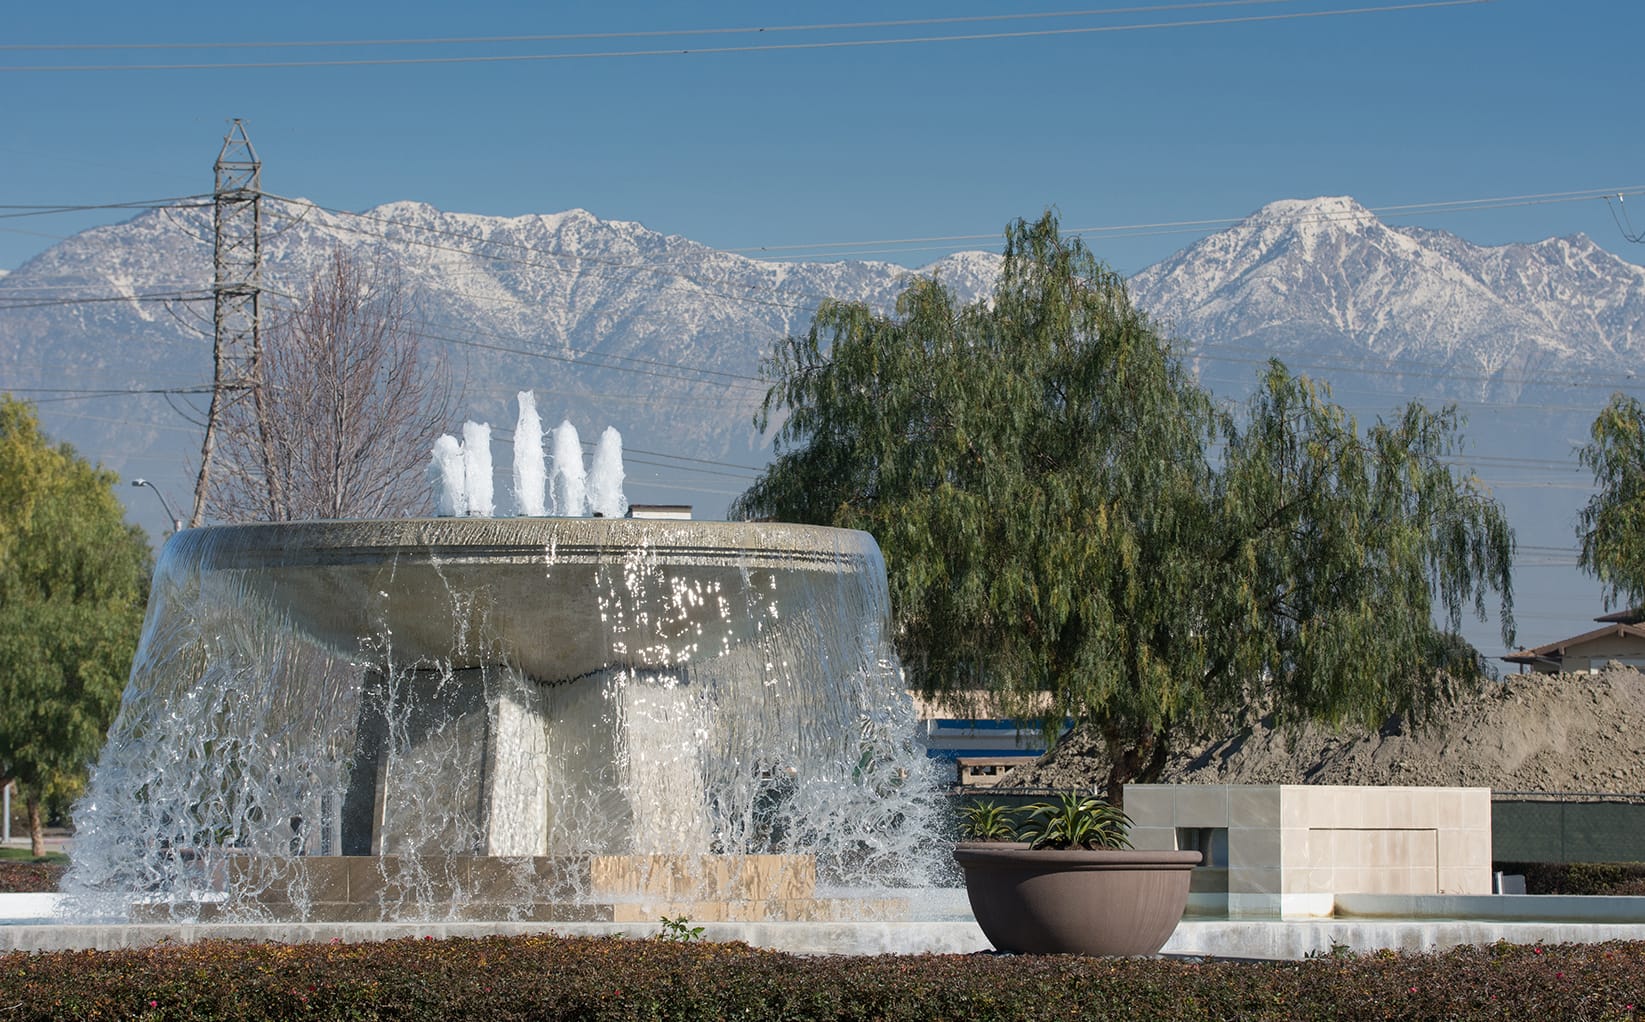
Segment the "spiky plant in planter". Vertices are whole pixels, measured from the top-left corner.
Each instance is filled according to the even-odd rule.
[[[1132,850],[1128,834],[1130,821],[1119,808],[1077,791],[1026,807],[1022,826],[1013,826],[1015,812],[995,804],[976,803],[962,811],[966,834],[979,842],[957,845],[954,855],[964,872],[973,913],[990,942],[1000,950],[1022,953],[1076,953],[1094,955],[1155,954],[1168,940],[1186,907],[1191,869],[1200,861],[1199,852]],[[1018,843],[983,837],[1009,832]]]
[[[1026,807],[1028,815],[1025,824],[1016,830],[1016,839],[1029,843],[1033,849],[1123,849],[1132,847],[1128,835],[1130,820],[1121,809],[1105,801],[1077,792],[1060,794],[1055,801],[1037,803]]]
[[[1013,807],[992,801],[982,800],[972,800],[960,810],[962,838],[969,841],[1002,842],[1013,842],[1019,840],[1017,832],[1016,811]]]

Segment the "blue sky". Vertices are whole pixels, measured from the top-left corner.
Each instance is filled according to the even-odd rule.
[[[578,207],[753,255],[879,257],[917,266],[960,248],[995,249],[1007,221],[1056,206],[1066,230],[1205,221],[1199,225],[1092,232],[1090,246],[1118,270],[1131,274],[1274,199],[1349,194],[1398,223],[1443,228],[1485,245],[1583,232],[1629,260],[1645,263],[1645,246],[1626,242],[1599,192],[1628,190],[1645,230],[1645,144],[1635,57],[1645,40],[1645,4],[1635,0],[1200,0],[1085,0],[1091,4],[947,2],[788,4],[317,3],[300,0],[276,8],[196,3],[12,3],[0,29],[0,205],[112,203],[206,192],[228,118],[243,117],[264,163],[264,190],[354,210],[405,198],[456,211],[510,216]],[[1575,630],[1597,609],[1597,588],[1561,567],[1557,595],[1546,571],[1520,574],[1527,642]],[[0,269],[15,268],[62,237],[129,211],[0,218]],[[149,70],[18,70],[22,67],[500,57],[557,57],[393,65]],[[368,47],[359,40],[580,34],[688,33]],[[1390,207],[1580,192],[1580,201],[1521,200],[1399,217]],[[795,46],[741,52],[574,58],[590,51]],[[1042,36],[880,45],[900,37],[1049,32]],[[789,32],[787,27],[894,20],[926,23]],[[1182,21],[1219,22],[1185,27],[1092,31]],[[330,46],[238,46],[301,41],[342,43]]]
[[[1007,220],[1055,205],[1071,229],[1238,217],[1276,198],[1349,193],[1373,208],[1645,185],[1645,145],[1633,59],[1645,37],[1645,5],[1635,0],[1505,0],[1355,14],[1324,13],[1395,5],[1389,0],[1278,0],[1162,5],[1159,0],[1101,0],[1100,7],[1000,3],[593,5],[404,2],[389,4],[289,3],[275,9],[197,3],[12,5],[0,44],[0,204],[113,202],[207,191],[227,117],[242,116],[265,163],[264,189],[353,209],[404,198],[471,213],[520,214],[580,207],[730,249],[871,255],[917,265],[957,248],[991,248]],[[498,56],[832,42],[1048,30],[1063,34],[951,42],[508,62],[251,69],[80,71],[4,70],[35,66]],[[1594,198],[1399,218],[1491,243],[1583,232],[1637,262],[1645,251],[1621,238],[1604,201]],[[234,43],[650,32],[1099,10],[1155,8],[1134,13],[827,30],[402,46],[22,49],[87,44]],[[0,268],[14,268],[61,236],[125,213],[0,220]],[[1129,273],[1180,249],[1212,227],[1091,237],[1094,250]],[[1067,30],[1189,20],[1223,23],[1128,31]],[[890,246],[857,242],[956,235],[982,238]]]

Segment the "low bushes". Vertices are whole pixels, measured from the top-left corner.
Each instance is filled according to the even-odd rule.
[[[1645,943],[1544,947],[1492,946],[1429,954],[1342,956],[1287,964],[1058,957],[952,956],[803,957],[732,944],[540,935],[359,944],[288,945],[216,942],[103,952],[12,953],[0,957],[0,1016],[10,1022],[49,1019],[255,1020],[296,1018],[331,1020],[701,1020],[987,1020],[1098,1018],[1109,1020],[1543,1019],[1638,1020],[1645,1001]]]
[[[1493,868],[1509,874],[1525,875],[1527,894],[1605,895],[1620,896],[1645,896],[1645,863],[1495,863]]]
[[[35,893],[56,891],[60,880],[67,867],[57,862],[34,861],[0,860],[0,893]]]

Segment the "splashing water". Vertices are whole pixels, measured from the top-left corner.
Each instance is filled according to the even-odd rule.
[[[490,425],[469,421],[464,423],[462,448],[464,469],[464,487],[467,497],[468,515],[480,517],[489,517],[494,513],[491,441]]]
[[[515,432],[513,468],[514,514],[525,517],[557,516],[581,517],[596,513],[605,517],[623,517],[630,508],[623,490],[622,440],[619,431],[607,426],[596,448],[592,473],[585,471],[579,435],[574,425],[566,420],[553,430],[552,472],[548,468],[542,445],[543,432],[533,392],[518,392],[519,415]],[[489,425],[466,422],[462,442],[448,435],[440,437],[433,447],[429,475],[434,491],[435,513],[440,516],[491,516],[494,508]]]
[[[628,513],[628,502],[623,492],[624,472],[622,461],[622,437],[618,430],[608,425],[602,433],[594,452],[588,486],[589,504],[592,512],[607,517],[622,517]]]
[[[464,484],[464,467],[462,445],[454,436],[442,435],[434,444],[431,457],[430,476],[436,491],[436,513],[441,516],[466,516],[468,508],[466,488]]]
[[[513,477],[517,514],[529,517],[540,517],[546,514],[546,476],[544,452],[542,444],[543,431],[533,392],[528,390],[517,393],[519,413],[514,436],[514,468]]]
[[[759,870],[813,871],[824,888],[901,888],[934,880],[940,799],[888,639],[888,600],[880,552],[866,534],[800,526],[709,522],[453,518],[379,522],[292,523],[185,530],[166,544],[157,571],[144,633],[119,716],[79,806],[74,861],[63,887],[75,917],[326,917],[340,876],[372,900],[347,907],[356,918],[514,917],[603,900],[613,872],[650,872],[629,888],[690,898],[718,870],[720,889],[801,888]]]
[[[567,419],[553,430],[553,472],[551,481],[553,514],[571,517],[580,517],[589,514],[585,471],[579,435],[575,426]]]

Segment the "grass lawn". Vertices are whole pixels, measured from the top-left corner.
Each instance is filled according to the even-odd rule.
[[[28,848],[6,847],[0,847],[0,861],[21,861],[43,863],[68,866],[69,858],[66,854],[59,852],[49,852],[44,856],[38,858],[32,855]]]

